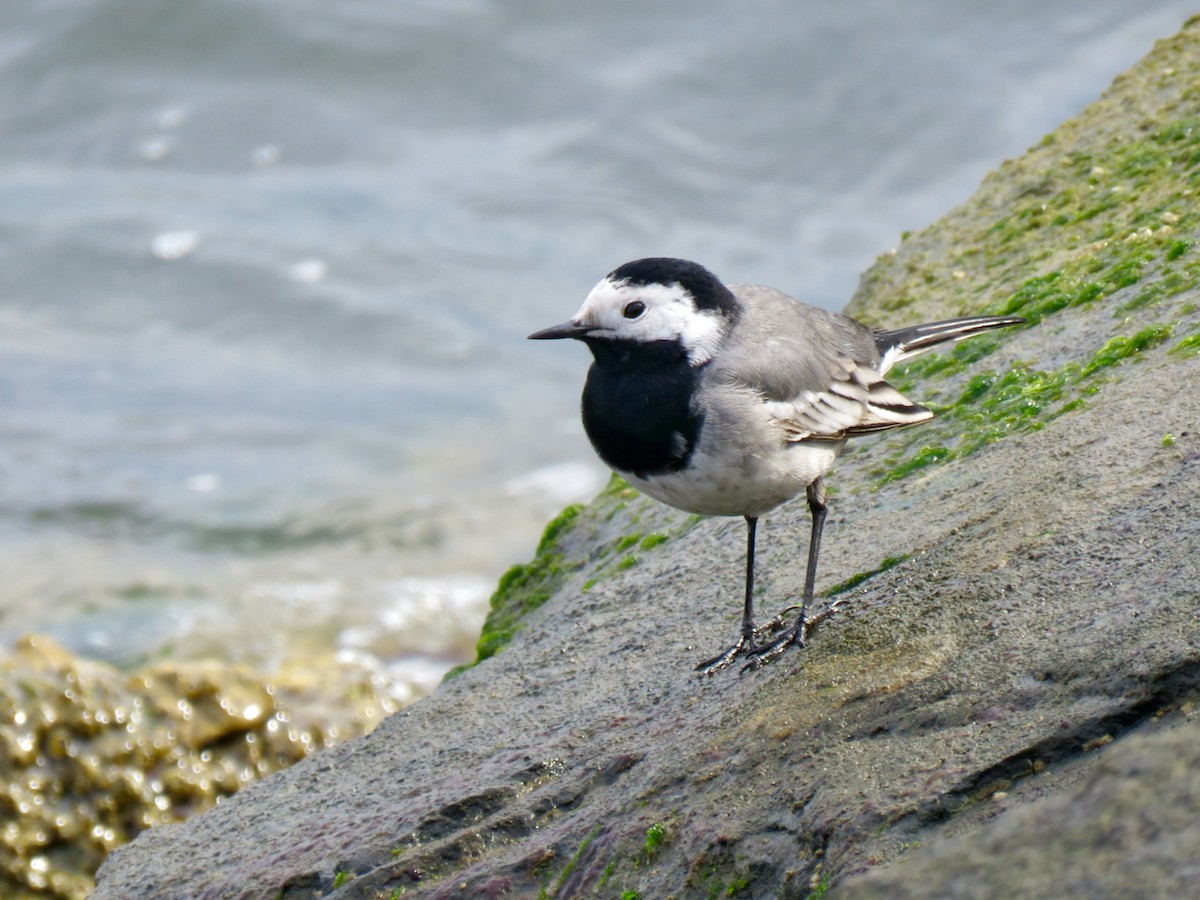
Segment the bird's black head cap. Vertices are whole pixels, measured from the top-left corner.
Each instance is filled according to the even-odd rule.
[[[628,262],[614,270],[606,277],[613,282],[623,281],[631,285],[679,284],[690,293],[699,311],[717,311],[731,317],[736,315],[738,308],[737,300],[725,285],[709,270],[697,263],[681,259],[665,257],[651,257]]]

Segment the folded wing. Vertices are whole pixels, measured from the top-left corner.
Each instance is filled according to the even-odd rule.
[[[787,441],[838,441],[849,437],[902,427],[926,421],[935,416],[930,410],[909,400],[884,380],[874,368],[846,359],[838,360],[838,368],[825,390],[806,391],[791,402],[768,402],[767,407],[773,421],[784,429]]]

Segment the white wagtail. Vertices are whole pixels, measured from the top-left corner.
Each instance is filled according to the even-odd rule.
[[[743,516],[748,525],[744,606],[740,637],[731,647],[696,668],[710,674],[744,654],[755,667],[805,639],[826,505],[824,477],[850,437],[916,424],[933,418],[933,412],[912,402],[883,379],[893,365],[942,344],[1025,321],[1016,317],[963,318],[877,332],[846,316],[813,307],[764,285],[724,284],[703,266],[675,258],[647,258],[623,264],[597,283],[571,321],[536,332],[529,339],[579,339],[594,355],[582,396],[583,426],[599,457],[631,485],[665,504],[700,515]],[[805,490],[812,520],[804,591],[795,625],[764,644],[782,625],[782,617],[761,631],[755,628],[753,603],[755,531],[759,517]]]

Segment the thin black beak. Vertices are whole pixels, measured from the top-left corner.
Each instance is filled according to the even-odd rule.
[[[588,335],[591,329],[587,326],[568,321],[536,332],[527,337],[531,340],[545,340],[571,338],[580,339]]]

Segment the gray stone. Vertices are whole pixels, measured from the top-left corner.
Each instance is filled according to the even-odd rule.
[[[1103,754],[1082,784],[1061,796],[1049,797],[999,815],[993,822],[906,859],[895,866],[849,879],[835,893],[838,898],[903,900],[919,897],[960,898],[1031,897],[1195,897],[1200,880],[1200,723],[1192,721],[1165,733],[1131,736]]]

